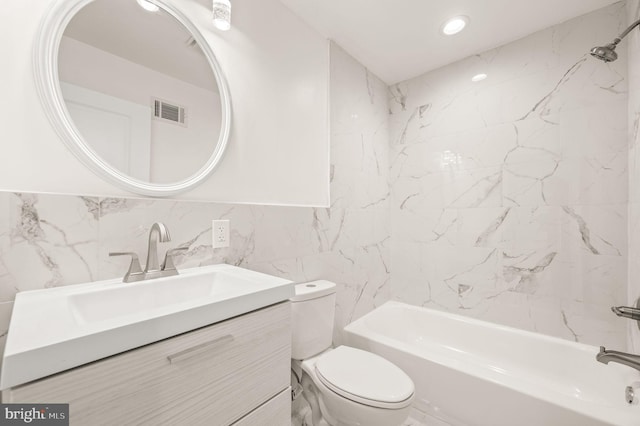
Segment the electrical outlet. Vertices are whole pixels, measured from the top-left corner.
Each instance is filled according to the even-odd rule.
[[[230,234],[229,229],[229,220],[212,220],[212,242],[213,248],[219,248],[228,247],[229,245]]]

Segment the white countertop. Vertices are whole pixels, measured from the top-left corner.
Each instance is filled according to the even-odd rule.
[[[0,379],[0,389],[3,390],[94,361],[287,300],[295,294],[292,281],[228,265],[216,265],[182,270],[179,276],[124,284],[121,278],[49,289],[21,292],[16,296],[6,343]]]

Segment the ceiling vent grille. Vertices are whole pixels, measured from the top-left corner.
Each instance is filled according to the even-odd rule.
[[[177,105],[158,99],[154,99],[154,118],[161,120],[166,121],[183,126],[186,126],[186,110],[184,107]]]

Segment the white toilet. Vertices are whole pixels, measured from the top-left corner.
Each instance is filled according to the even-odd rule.
[[[292,308],[292,367],[301,380],[304,391],[303,395],[311,407],[315,426],[327,424],[331,426],[391,426],[400,425],[407,419],[414,394],[414,385],[411,379],[399,368],[382,357],[366,351],[345,346],[331,349],[336,295],[336,285],[328,281],[316,281],[296,285],[294,297],[290,299]]]

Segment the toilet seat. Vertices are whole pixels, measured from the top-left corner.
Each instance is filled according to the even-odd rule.
[[[366,405],[379,408],[398,409],[408,406],[411,402],[414,391],[413,381],[399,368],[385,359],[375,354],[358,349],[345,346],[340,346],[322,355],[315,362],[315,371],[318,378],[326,387],[344,398]]]

